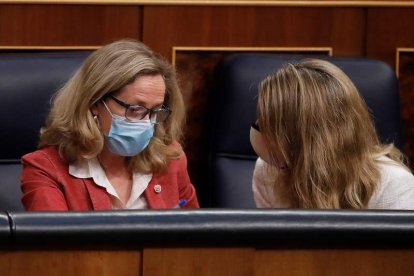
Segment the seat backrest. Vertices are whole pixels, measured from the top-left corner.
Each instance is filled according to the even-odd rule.
[[[306,57],[300,56],[282,56],[267,54],[240,54],[231,56],[220,63],[216,69],[215,80],[215,88],[211,108],[213,117],[210,134],[209,179],[210,202],[212,207],[249,208],[254,207],[251,183],[255,161],[257,157],[250,145],[249,137],[250,125],[256,119],[257,87],[261,80],[268,74],[275,71],[287,62],[296,62]],[[393,143],[401,149],[402,144],[398,80],[393,70],[386,64],[380,61],[363,58],[353,58],[323,57],[340,67],[353,81],[362,95],[371,111],[377,129],[382,141],[386,143]]]
[[[73,72],[77,69],[90,52],[84,51],[80,52],[60,52],[26,53],[13,54],[7,53],[0,54],[0,117],[4,118],[0,122],[1,135],[0,140],[0,210],[18,211],[23,209],[21,202],[20,177],[21,168],[20,161],[21,156],[36,149],[40,129],[43,124],[50,106],[51,97],[70,77]]]

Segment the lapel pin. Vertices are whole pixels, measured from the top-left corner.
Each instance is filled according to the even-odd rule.
[[[155,193],[160,193],[162,190],[161,185],[157,184],[154,186],[154,189]]]

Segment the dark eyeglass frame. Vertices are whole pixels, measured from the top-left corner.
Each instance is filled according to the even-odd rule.
[[[252,128],[259,132],[260,132],[260,129],[256,122],[253,122],[251,125]]]
[[[143,115],[139,120],[141,120],[149,114],[150,121],[154,124],[158,124],[162,123],[167,120],[172,111],[167,106],[163,105],[162,106],[161,108],[151,109],[144,106],[138,105],[133,105],[126,103],[109,93],[110,94],[106,94],[104,98],[109,98],[113,99],[116,103],[125,108],[125,113],[124,115],[127,120],[132,121],[127,115],[128,109],[133,108],[138,108],[136,107],[144,108],[146,111]],[[164,120],[159,122],[156,122],[158,121],[151,119],[153,118],[153,114],[156,114],[161,111],[167,112],[167,114]]]

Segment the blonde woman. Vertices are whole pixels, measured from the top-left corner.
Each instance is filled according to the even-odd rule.
[[[408,209],[414,209],[414,177],[408,169],[401,161],[401,153],[392,145],[381,145],[366,105],[351,80],[336,66],[326,61],[314,59],[310,59],[294,64],[288,64],[262,81],[259,87],[257,121],[252,127],[250,136],[252,145],[259,157],[256,163],[253,179],[253,192],[257,207],[296,208]]]
[[[39,149],[22,157],[22,186],[23,195],[22,202],[27,210],[97,210],[118,209],[173,208],[179,205],[189,208],[199,207],[195,190],[188,177],[186,157],[179,143],[182,132],[181,128],[184,117],[184,109],[183,102],[173,69],[162,59],[142,43],[131,40],[122,40],[107,45],[92,53],[72,77],[56,95],[45,127],[41,129]]]

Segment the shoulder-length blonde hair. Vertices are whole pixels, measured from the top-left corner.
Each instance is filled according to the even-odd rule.
[[[118,90],[132,82],[138,77],[144,75],[161,75],[165,81],[166,91],[164,103],[173,111],[165,122],[156,126],[155,133],[148,147],[138,156],[131,158],[130,163],[133,169],[144,173],[159,172],[165,169],[169,159],[178,158],[181,154],[181,148],[174,146],[168,146],[175,141],[180,141],[182,134],[182,125],[185,114],[183,99],[178,85],[174,69],[163,59],[142,43],[132,40],[120,40],[107,45],[97,50],[90,55],[67,83],[58,91],[53,100],[53,104],[47,119],[45,127],[41,129],[39,147],[51,145],[57,146],[60,154],[69,164],[84,158],[92,158],[101,152],[104,144],[104,139],[91,113],[90,108],[107,94]]]
[[[380,174],[377,162],[378,157],[385,155],[400,163],[401,153],[392,145],[381,145],[366,105],[352,82],[344,72],[330,62],[316,59],[309,59],[295,64],[288,64],[262,81],[259,86],[258,109],[258,123],[272,157],[282,156],[286,162],[287,169],[279,171],[275,169],[270,170],[274,174],[278,188],[288,195],[292,207],[309,208],[365,208],[379,182]]]

